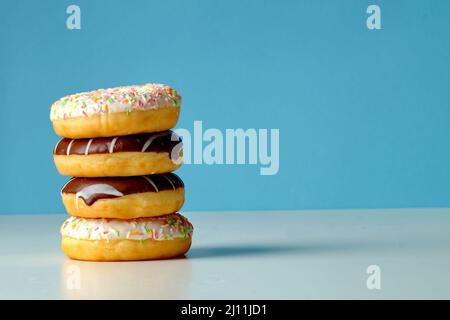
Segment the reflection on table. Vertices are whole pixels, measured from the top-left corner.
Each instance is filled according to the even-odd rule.
[[[126,262],[91,262],[71,260],[69,259],[62,265],[61,276],[61,286],[62,296],[67,299],[175,299],[180,298],[185,295],[190,283],[192,270],[191,262],[186,258],[181,258],[172,260],[156,261]]]

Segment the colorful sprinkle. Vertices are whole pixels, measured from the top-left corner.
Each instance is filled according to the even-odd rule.
[[[193,228],[189,221],[184,217],[177,213],[160,217],[131,219],[126,221],[115,219],[94,219],[71,217],[65,221],[61,227],[61,235],[78,239],[101,240],[128,239],[133,240],[144,240],[148,239],[157,240],[169,240],[177,238],[185,239],[192,237]]]
[[[128,115],[132,110],[144,110],[170,106],[179,107],[181,103],[181,97],[177,91],[163,84],[143,84],[145,85],[125,86],[107,89],[102,89],[70,95],[62,98],[55,102],[51,107],[50,117],[52,121],[55,120],[82,117],[86,117],[98,114],[107,113],[124,112]]]

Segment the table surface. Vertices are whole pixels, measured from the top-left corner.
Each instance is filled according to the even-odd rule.
[[[59,228],[67,215],[29,215],[0,217],[0,298],[5,299],[229,299],[345,299],[450,298],[450,209],[390,209],[386,210],[363,210],[268,212],[194,212],[185,214],[195,226],[193,245],[186,258],[161,261],[131,262],[85,262],[70,260],[63,255],[59,247]],[[380,280],[380,289],[367,289],[367,278]],[[379,269],[376,275],[369,275],[366,268],[375,264]]]

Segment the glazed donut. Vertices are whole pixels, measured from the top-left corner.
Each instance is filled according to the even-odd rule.
[[[165,85],[159,84],[146,84],[140,85],[110,88],[75,94],[63,97],[54,103],[51,107],[50,117],[56,134],[64,137],[76,139],[78,138],[107,137],[168,130],[176,125],[179,115],[181,102],[181,98],[177,91]]]
[[[187,219],[177,213],[160,217],[132,219],[127,221],[112,219],[91,219],[71,217],[65,221],[60,230],[62,237],[62,251],[71,258],[78,260],[101,261],[140,260],[166,259],[183,255],[190,249],[193,227]]]
[[[183,182],[177,175],[170,173],[165,174],[131,177],[80,178],[75,177],[68,181],[62,188],[61,193],[63,203],[68,213],[74,216],[89,218],[102,218],[131,219],[141,217],[151,217],[170,214],[177,211],[183,206],[185,191]]]
[[[182,159],[182,142],[180,137],[170,130],[169,131],[103,138],[79,139],[73,139],[65,138],[59,141],[54,149],[53,154],[55,164],[60,174],[68,176],[87,177],[132,176],[162,173],[170,172],[176,170],[181,165]]]

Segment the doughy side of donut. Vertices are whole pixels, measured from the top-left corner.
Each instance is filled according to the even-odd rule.
[[[126,239],[114,240],[93,240],[77,239],[64,236],[61,245],[63,252],[72,259],[91,261],[119,261],[142,260],[149,260],[166,259],[181,256],[187,252],[191,245],[191,238],[167,240],[151,240],[151,239],[140,241]]]
[[[167,106],[152,109],[142,110],[134,110],[128,113],[122,112],[110,113],[94,115],[87,117],[82,117],[53,120],[53,127],[57,135],[68,138],[76,139],[81,138],[85,138],[106,137],[128,135],[141,133],[165,131],[174,127],[177,123],[181,107]]]
[[[62,193],[62,199],[67,212],[73,216],[87,218],[105,218],[128,219],[143,217],[151,217],[164,215],[179,211],[184,204],[185,192],[185,188],[178,188],[174,190],[164,190],[157,192],[148,192],[131,194],[115,198],[99,199],[90,206],[87,205],[81,197],[77,199],[76,194],[70,193]]]
[[[156,152],[123,152],[119,153],[96,154],[84,155],[53,155],[56,167],[60,174],[65,176],[88,177],[103,177],[126,176],[134,176],[154,174],[165,173],[174,171],[181,166],[181,158],[176,162],[172,160],[169,153],[165,152],[160,153]]]

